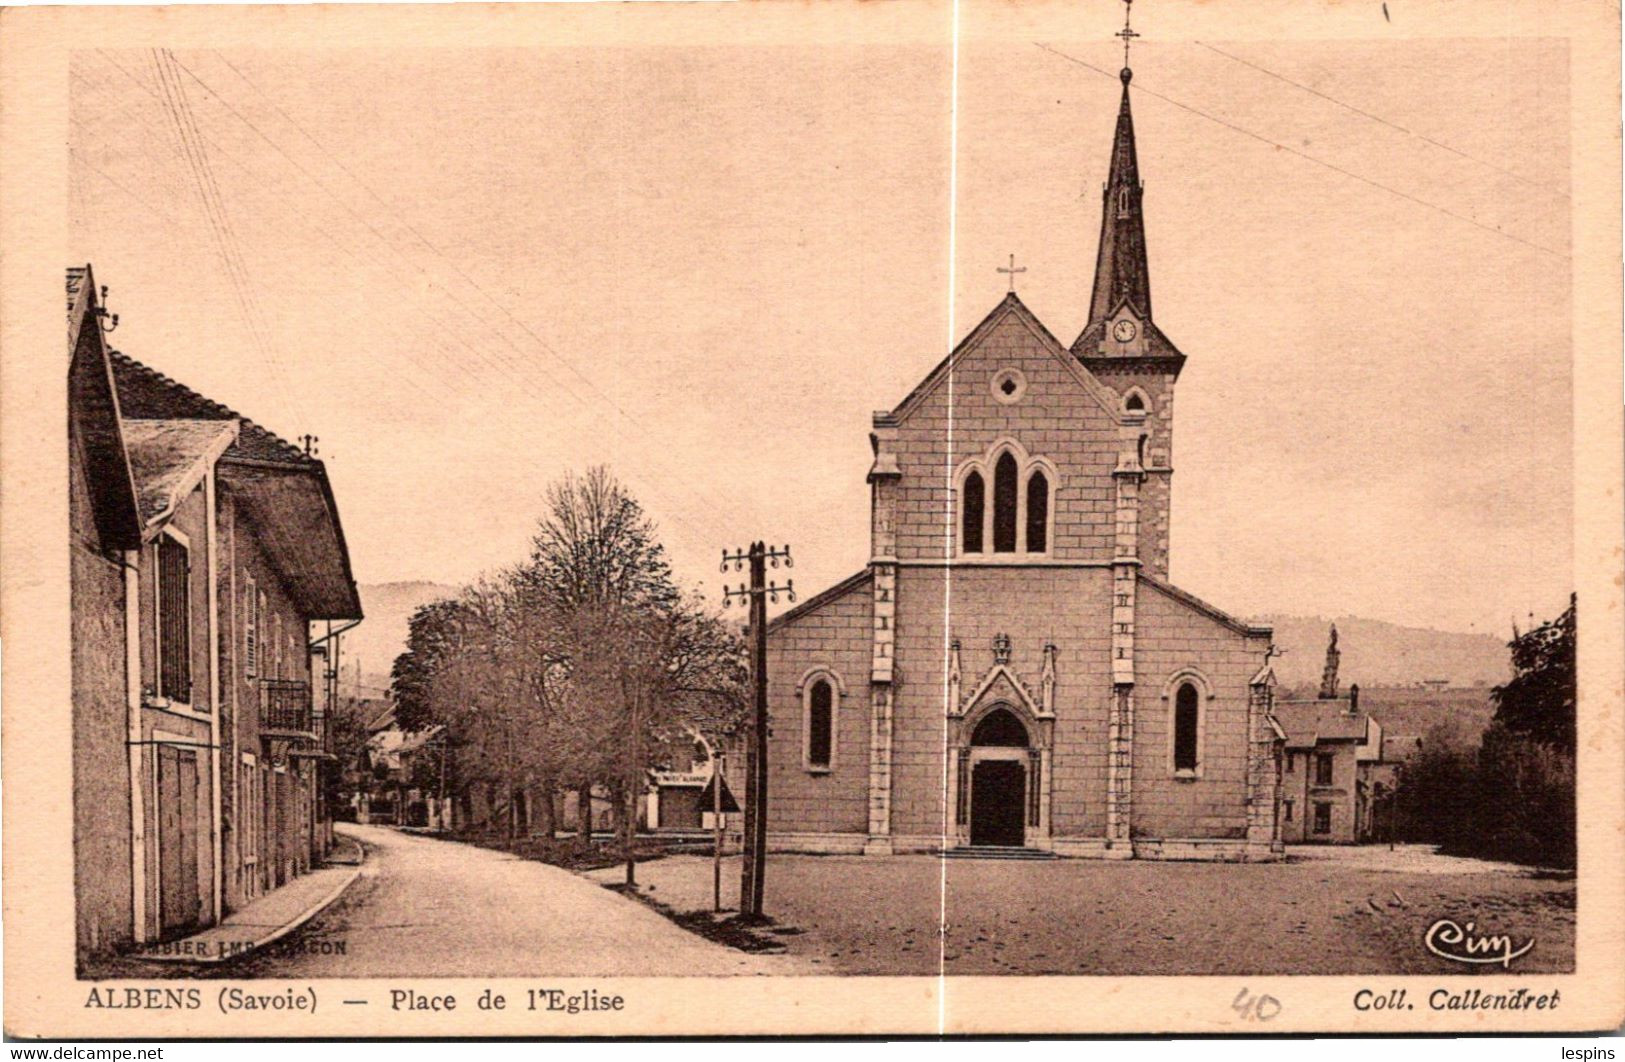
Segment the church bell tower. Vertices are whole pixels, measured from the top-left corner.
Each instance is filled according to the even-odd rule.
[[[1132,436],[1133,456],[1144,476],[1140,485],[1139,556],[1147,573],[1166,580],[1169,562],[1168,524],[1172,469],[1173,390],[1186,358],[1154,323],[1144,221],[1144,184],[1140,177],[1130,96],[1133,74],[1128,64],[1128,46],[1135,33],[1124,23],[1125,60],[1120,75],[1122,90],[1103,195],[1097,260],[1086,325],[1070,349],[1095,377],[1120,395],[1126,433]]]

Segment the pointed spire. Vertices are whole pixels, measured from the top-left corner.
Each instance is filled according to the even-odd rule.
[[[1113,144],[1109,174],[1104,192],[1101,230],[1089,321],[1096,322],[1111,314],[1125,299],[1145,320],[1150,320],[1152,312],[1142,208],[1143,187],[1139,176],[1129,93],[1132,72],[1126,65],[1121,72],[1123,91]]]
[[[1331,627],[1321,687],[1319,693],[1319,699],[1335,699],[1337,695],[1340,654],[1338,647],[1338,638],[1336,626],[1332,623]]]

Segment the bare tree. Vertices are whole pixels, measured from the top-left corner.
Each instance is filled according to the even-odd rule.
[[[693,595],[679,593],[655,527],[629,492],[601,467],[580,476],[567,476],[550,487],[527,561],[467,588],[455,599],[426,605],[413,617],[408,651],[396,661],[393,677],[400,724],[408,730],[442,723],[458,759],[461,785],[489,784],[504,795],[510,835],[518,832],[518,794],[539,791],[544,802],[543,821],[551,831],[553,794],[564,786],[579,792],[579,833],[590,838],[592,790],[601,786],[613,795],[631,884],[638,800],[647,787],[648,770],[664,763],[695,726],[717,733],[743,710],[745,670],[739,640]]]

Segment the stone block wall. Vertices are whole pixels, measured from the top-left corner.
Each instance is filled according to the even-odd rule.
[[[862,836],[868,831],[869,745],[873,598],[868,578],[768,632],[770,729],[768,829],[775,832],[849,832]],[[803,701],[797,689],[808,669],[826,668],[839,677],[832,767],[827,773],[810,771],[805,768]]]
[[[1133,833],[1135,837],[1178,838],[1246,838],[1248,822],[1246,797],[1249,748],[1249,681],[1262,665],[1270,637],[1245,634],[1141,579],[1138,595]],[[1198,778],[1175,778],[1172,760],[1172,721],[1176,688],[1169,681],[1187,669],[1198,674],[1202,713]]]
[[[1110,690],[1110,568],[906,567],[900,572],[893,831],[898,835],[940,834],[943,822],[943,782],[948,640],[959,639],[963,688],[967,696],[994,663],[992,641],[1000,632],[1011,637],[1010,666],[1036,696],[1040,690],[1045,644],[1056,645],[1054,746],[1052,758],[1051,828],[1054,836],[1100,837],[1104,830],[1106,727]]]
[[[1117,430],[1115,410],[1108,413],[1014,311],[997,322],[977,346],[966,351],[951,372],[952,388],[945,379],[900,421],[893,447],[902,476],[897,486],[896,543],[900,560],[940,559],[950,554],[956,541],[957,499],[954,494],[953,470],[966,459],[984,456],[997,439],[1014,437],[1031,456],[1049,458],[1059,472],[1059,484],[1051,484],[1054,530],[1047,556],[1064,560],[1110,560],[1114,530],[1112,469],[1116,466]],[[1026,388],[1017,401],[1007,404],[994,398],[993,379],[1006,368],[1020,371]]]

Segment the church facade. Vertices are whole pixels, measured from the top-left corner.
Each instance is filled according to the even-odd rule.
[[[769,836],[776,849],[877,854],[956,849],[1029,849],[1075,857],[1267,860],[1280,858],[1281,731],[1272,714],[1271,630],[1236,620],[1168,581],[1175,386],[1186,358],[1154,324],[1133,126],[1125,68],[1088,321],[1071,347],[1060,342],[1012,292],[895,408],[875,415],[871,437],[871,559],[864,569],[769,623]]]

